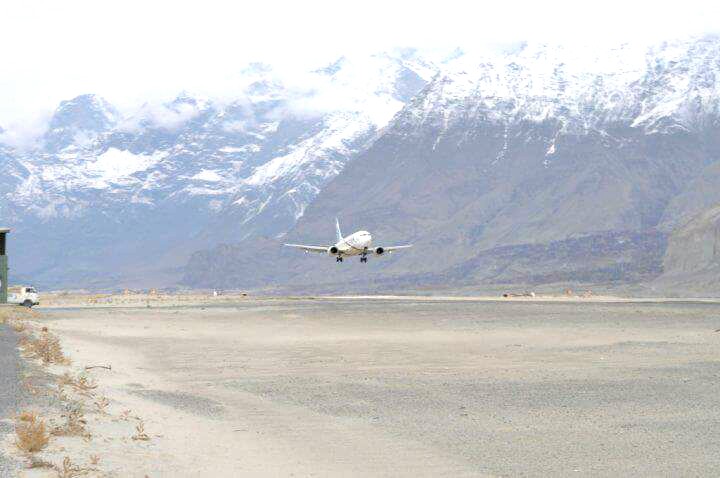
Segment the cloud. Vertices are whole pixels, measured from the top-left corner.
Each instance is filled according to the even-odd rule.
[[[138,112],[122,120],[117,128],[121,131],[130,132],[139,131],[145,127],[160,128],[172,131],[179,128],[197,116],[201,113],[201,106],[194,104],[185,102],[171,105],[157,103],[147,104],[143,105]]]
[[[52,109],[62,100],[93,91],[123,109],[132,109],[149,100],[161,102],[171,99],[167,96],[185,89],[210,97],[234,97],[243,90],[241,68],[251,60],[283,65],[289,70],[311,69],[340,57],[409,46],[432,52],[459,46],[466,51],[520,40],[589,43],[626,41],[643,42],[720,30],[720,1],[706,0],[636,2],[608,0],[602,2],[513,0],[490,2],[407,0],[366,0],[362,2],[269,0],[262,2],[127,0],[121,2],[28,0],[6,3],[0,16],[0,44],[6,45],[0,70],[0,125],[32,112]]]
[[[50,118],[49,112],[42,112],[19,118],[4,125],[0,130],[0,143],[17,149],[24,150],[32,149],[39,144],[44,134],[47,130]]]

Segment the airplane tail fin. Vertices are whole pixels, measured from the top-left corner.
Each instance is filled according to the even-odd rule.
[[[336,236],[337,242],[340,242],[343,238],[340,227],[339,222],[339,221],[336,217]]]

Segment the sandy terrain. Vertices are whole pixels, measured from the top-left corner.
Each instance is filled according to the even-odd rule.
[[[606,295],[586,294],[581,291],[568,294],[563,293],[551,294],[513,294],[504,298],[502,294],[492,295],[480,295],[454,296],[432,295],[423,296],[411,295],[354,295],[350,296],[330,295],[291,297],[278,297],[274,296],[256,297],[246,293],[235,292],[225,293],[215,296],[210,293],[151,293],[99,294],[77,293],[43,293],[39,309],[70,308],[146,307],[216,306],[223,305],[234,306],[240,302],[261,300],[267,302],[347,300],[363,301],[372,300],[394,301],[441,302],[522,302],[625,303],[673,303],[698,302],[720,304],[720,298],[669,298],[665,297],[633,298]]]
[[[38,321],[59,336],[74,365],[54,368],[57,375],[68,369],[76,373],[88,365],[111,365],[113,370],[93,369],[87,372],[97,382],[96,397],[108,397],[105,413],[86,413],[91,438],[58,437],[42,455],[53,462],[69,454],[76,463],[86,463],[94,453],[100,457],[99,470],[110,476],[501,476],[717,475],[720,471],[720,331],[720,305],[698,303],[576,303],[426,300],[244,300],[235,304],[199,307],[46,309]],[[132,440],[141,419],[149,440]],[[43,476],[44,470],[27,470],[26,476]]]

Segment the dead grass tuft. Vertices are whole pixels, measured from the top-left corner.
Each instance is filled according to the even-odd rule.
[[[97,409],[100,414],[108,414],[107,409],[110,403],[108,399],[105,396],[98,398],[94,403]]]
[[[52,430],[52,434],[58,436],[80,436],[86,438],[91,438],[90,434],[86,429],[87,422],[84,415],[84,411],[81,404],[78,402],[67,404],[65,412],[61,415],[65,419],[65,423],[61,426],[57,426]]]
[[[94,470],[90,468],[81,467],[71,462],[70,457],[66,456],[63,461],[62,468],[57,469],[58,478],[74,478],[85,475],[89,473]]]
[[[31,319],[37,317],[37,312],[29,310],[23,307],[2,307],[0,310],[0,324],[8,323],[12,321],[17,321]]]
[[[63,354],[59,339],[49,332],[44,332],[37,336],[27,334],[21,337],[20,345],[28,357],[41,359],[44,364],[69,364],[69,359]]]
[[[60,387],[69,386],[79,393],[88,396],[92,395],[92,391],[98,387],[97,382],[91,377],[84,373],[80,373],[77,377],[73,377],[70,373],[67,372],[58,379],[58,383]]]
[[[23,422],[34,422],[38,420],[38,416],[36,412],[32,411],[23,411],[17,416],[17,420]]]
[[[149,441],[150,439],[149,435],[147,435],[144,429],[144,424],[141,420],[136,426],[136,433],[132,438],[133,440],[140,441]]]
[[[46,429],[45,422],[39,419],[36,413],[32,412],[22,412],[19,416],[18,422],[15,427],[16,437],[16,446],[22,451],[28,453],[35,453],[46,447],[49,441],[49,435]]]
[[[18,320],[12,320],[14,321],[9,321],[8,323],[14,332],[18,333],[23,333],[27,331],[28,329],[27,324]]]
[[[27,469],[53,469],[56,467],[52,463],[33,455],[28,456],[28,460]]]

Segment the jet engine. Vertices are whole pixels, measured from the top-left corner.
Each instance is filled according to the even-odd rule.
[[[380,255],[381,255],[386,251],[381,247],[377,247],[375,250],[375,254]]]
[[[328,248],[328,254],[333,254],[331,255],[337,254],[339,250],[338,249],[336,246],[332,246]]]

